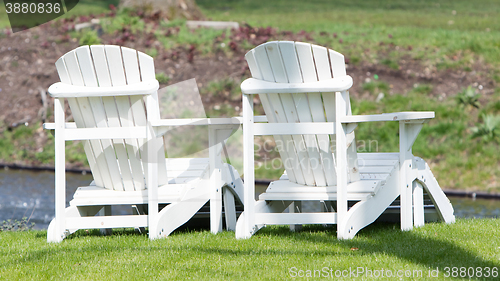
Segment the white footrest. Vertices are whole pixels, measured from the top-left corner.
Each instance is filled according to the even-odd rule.
[[[337,224],[337,213],[328,213],[322,212],[320,213],[259,213],[255,214],[255,222],[257,225],[261,224],[268,225],[276,225],[299,224]]]

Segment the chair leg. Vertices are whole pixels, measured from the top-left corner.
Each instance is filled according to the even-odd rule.
[[[105,205],[107,206],[103,206],[103,207],[99,212],[99,216],[110,216],[112,215],[111,206],[109,205]],[[100,230],[101,234],[104,235],[111,235],[112,233],[112,229],[110,228],[101,229]]]
[[[289,211],[289,213],[302,213],[302,202],[300,201],[295,201],[291,203],[288,209]],[[301,230],[302,229],[302,225],[298,225],[298,224],[296,225],[290,225],[290,230],[293,232],[297,232]]]
[[[293,201],[256,201],[254,207],[255,213],[282,213]],[[245,211],[239,217],[237,221],[235,235],[237,239],[248,239],[260,229],[265,226],[261,224],[259,225],[252,225],[250,231],[246,232],[245,228],[246,220]]]
[[[400,194],[400,190],[398,184],[398,178],[397,174],[392,174],[387,178],[386,183],[375,195],[366,200],[357,203],[349,209],[345,222],[344,227],[340,229],[341,233],[339,234],[345,239],[350,239],[354,237],[358,231],[375,221]]]
[[[154,229],[157,229],[157,233],[153,234],[155,238],[166,237],[173,231],[185,223],[195,215],[210,199],[210,195],[207,191],[204,184],[199,184],[199,185],[189,190],[180,201],[172,203],[167,206],[160,211],[155,222]]]
[[[440,219],[447,223],[451,223],[455,222],[454,210],[449,200],[444,193],[440,187],[438,183],[427,164],[426,164],[424,160],[418,157],[415,157],[415,161],[417,165],[417,179],[420,185],[421,184],[428,194],[433,202]]]
[[[414,181],[413,184],[413,205],[414,225],[415,227],[419,227],[424,225],[424,204],[423,191],[423,187],[418,181]]]
[[[93,216],[97,214],[102,208],[102,206],[70,206],[65,209],[65,219],[70,220],[73,218],[80,217]],[[56,217],[50,223],[48,228],[47,235],[47,242],[60,242],[64,239],[69,235],[77,231],[79,229],[66,229],[62,231],[57,231],[56,224],[57,226]]]
[[[146,214],[145,207],[145,205],[132,205],[132,213],[135,215],[142,215]],[[135,227],[136,232],[142,233],[146,233],[146,231],[145,227]]]
[[[224,211],[225,215],[226,226],[227,230],[232,231],[236,230],[236,217],[235,198],[233,194],[233,193],[226,188],[223,188]]]

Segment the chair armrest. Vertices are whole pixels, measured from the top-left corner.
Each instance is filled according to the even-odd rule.
[[[267,116],[263,115],[256,115],[258,116],[254,116],[254,123],[267,123],[268,121]],[[243,122],[243,121],[242,117],[238,117],[236,118],[241,118],[241,122]]]
[[[153,80],[145,81],[129,85],[109,87],[101,87],[79,86],[58,82],[51,85],[48,90],[51,97],[58,98],[90,97],[115,96],[146,95],[151,94],[157,91],[159,87],[159,82],[155,79]]]
[[[43,129],[51,130],[55,130],[55,123],[43,123]],[[76,129],[77,127],[75,122],[69,122],[65,123],[65,128],[68,129]]]
[[[171,119],[162,119],[150,122],[153,127],[169,127],[188,126],[211,125],[238,125],[242,123],[242,117],[235,117],[231,118],[193,118]]]
[[[322,92],[336,92],[348,90],[352,86],[353,82],[352,78],[347,75],[330,79],[306,83],[279,83],[266,81],[253,78],[246,79],[241,85],[242,94],[283,93],[299,93]]]
[[[370,115],[353,115],[342,117],[341,122],[344,123],[356,123],[366,122],[389,121],[424,121],[427,119],[431,119],[435,117],[435,113],[428,111],[423,111],[421,112],[403,112],[389,113]]]
[[[186,126],[206,126],[215,127],[215,129],[225,129],[233,127],[239,127],[242,123],[242,117],[234,117],[232,118],[195,118],[173,119],[162,119],[150,122],[154,129],[157,137],[161,136],[165,134],[170,130],[171,130],[175,127]]]

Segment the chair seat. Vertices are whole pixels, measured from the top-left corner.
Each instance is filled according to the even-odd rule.
[[[170,203],[179,201],[185,190],[191,186],[197,184],[197,181],[209,187],[208,176],[209,158],[174,158],[172,159],[166,159],[167,169],[168,184],[158,187],[158,203]],[[75,206],[108,205],[137,204],[148,204],[148,190],[130,191],[120,191],[112,190],[97,186],[93,182],[90,186],[79,187],[75,193],[73,200],[71,200],[70,205]],[[209,190],[207,187],[207,199],[209,195]]]
[[[380,187],[384,185],[388,177],[393,175],[395,171],[398,171],[399,165],[399,157],[398,153],[358,153],[358,160],[361,180],[349,183],[347,187],[347,196],[348,200],[365,200],[376,194]],[[335,201],[337,198],[337,186],[308,186],[289,182],[286,173],[277,181],[272,182],[265,192],[259,196],[259,199],[264,200],[320,200]]]

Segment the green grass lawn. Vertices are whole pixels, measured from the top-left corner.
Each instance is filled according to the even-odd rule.
[[[112,4],[118,6],[120,0],[80,0],[74,8],[60,18],[69,17],[93,14],[95,15],[109,11],[109,5]],[[10,28],[10,24],[9,22],[8,15],[6,12],[4,2],[3,0],[0,0],[0,28]]]
[[[414,0],[364,1],[360,0],[320,1],[279,0],[275,1],[249,0],[196,0],[198,4],[208,18],[215,20],[232,20],[258,27],[270,26],[283,31],[290,30],[297,33],[303,30],[311,32],[311,41],[343,53],[350,61],[351,65],[367,64],[384,65],[396,71],[403,59],[425,68],[433,69],[441,73],[452,72],[469,74],[473,71],[478,75],[490,79],[487,93],[479,93],[475,102],[473,97],[458,99],[459,93],[450,92],[443,96],[430,95],[433,85],[420,84],[407,91],[390,94],[390,83],[382,80],[362,84],[363,91],[371,94],[368,99],[352,98],[353,114],[366,114],[415,110],[436,111],[436,118],[425,125],[413,148],[414,154],[422,157],[428,162],[443,188],[478,190],[500,193],[500,153],[500,55],[500,6],[496,0],[448,0],[444,1]],[[30,149],[34,140],[27,137],[38,129],[38,125],[27,128],[19,128],[10,133],[6,131],[0,139],[0,159],[10,159],[14,161],[33,160],[46,165],[53,165],[53,145],[51,137],[42,152]],[[223,31],[203,31],[190,32],[181,21],[162,22],[156,33],[157,39],[165,49],[181,45],[195,44],[202,55],[213,54],[221,44],[215,44],[214,40]],[[399,140],[397,122],[362,124],[356,130],[360,152],[371,151],[397,151]],[[229,79],[210,82],[199,90],[203,97],[215,96],[227,91],[232,101],[240,100],[239,77],[234,80]],[[111,33],[133,23],[132,32],[137,28],[137,38],[149,28],[140,18],[119,13],[114,18],[104,19],[103,31]],[[67,16],[104,12],[110,4],[118,5],[118,0],[83,0]],[[80,145],[68,144],[68,163],[86,162]],[[207,110],[211,118],[218,115],[233,116],[239,114],[230,106],[223,104],[220,110]],[[278,178],[282,170],[257,169],[257,178]],[[165,36],[164,31],[170,26],[176,26],[180,29],[176,36]],[[4,5],[0,5],[0,26],[5,25],[6,14],[1,12]],[[375,98],[381,91],[386,97],[376,104]],[[248,50],[254,47],[247,42],[240,47]],[[158,52],[155,48],[143,50],[153,55]],[[226,32],[224,44],[228,46],[230,33]],[[372,141],[376,141],[376,147],[365,147]],[[159,77],[166,81],[170,78],[163,73]],[[483,132],[483,137],[475,138],[478,132]],[[269,40],[279,39],[279,33]],[[226,54],[232,55],[226,46]],[[479,92],[477,84],[473,89]]]
[[[267,227],[248,240],[235,240],[233,231],[214,235],[206,231],[179,231],[165,239],[151,241],[144,235],[136,234],[132,231],[117,231],[111,236],[100,236],[98,231],[80,232],[59,244],[46,244],[45,231],[14,232],[0,232],[0,278],[15,280],[43,280],[47,279],[66,280],[84,279],[89,280],[104,279],[108,280],[189,279],[253,280],[257,279],[278,280],[289,279],[300,274],[307,274],[307,270],[334,270],[358,270],[358,266],[366,270],[390,270],[395,274],[400,270],[417,274],[422,271],[422,278],[407,278],[412,279],[427,279],[429,271],[439,269],[439,280],[443,280],[446,267],[482,268],[483,275],[487,268],[500,270],[500,252],[499,219],[460,219],[454,224],[433,223],[407,232],[400,231],[398,224],[377,223],[362,230],[353,240],[337,241],[334,228],[314,227],[305,226],[301,232],[291,233],[287,227]],[[359,275],[360,280],[372,279],[365,275]],[[491,277],[485,280],[496,280]]]
[[[329,38],[324,44],[348,56],[357,55],[367,49],[378,51],[380,42],[392,43],[399,46],[413,48],[409,55],[435,60],[444,55],[456,53],[460,50],[470,50],[474,53],[483,56],[487,62],[496,64],[500,63],[500,5],[494,0],[467,1],[463,0],[455,1],[450,0],[437,2],[432,0],[416,1],[397,0],[381,1],[344,0],[338,1],[318,1],[282,0],[273,1],[253,0],[234,1],[230,0],[198,0],[197,2],[207,17],[217,20],[230,20],[247,23],[253,26],[269,26],[283,30],[325,32],[338,32],[338,38]]]

